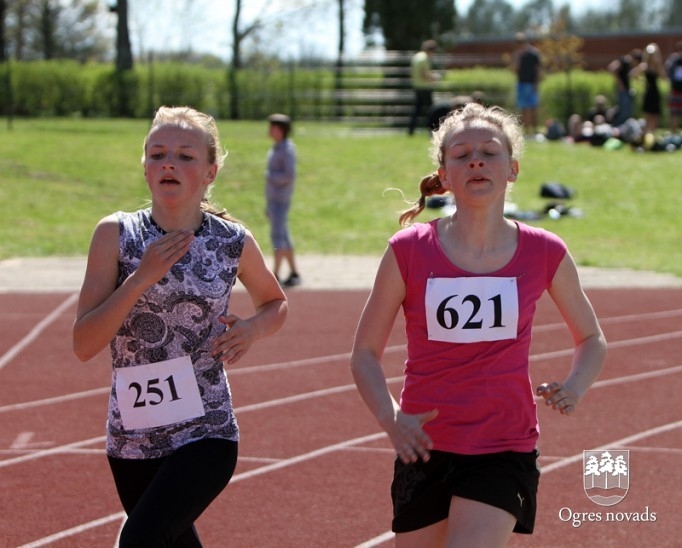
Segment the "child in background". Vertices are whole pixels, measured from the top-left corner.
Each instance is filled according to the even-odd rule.
[[[273,271],[278,280],[282,263],[287,262],[289,269],[289,276],[280,283],[284,287],[292,287],[301,284],[301,279],[296,264],[294,247],[288,225],[288,218],[295,184],[296,172],[296,150],[294,144],[289,138],[292,127],[290,118],[283,114],[274,114],[268,117],[269,125],[269,135],[273,141],[273,145],[267,156],[267,165],[265,175],[266,213],[270,223],[271,230],[270,234],[274,255],[274,262]]]

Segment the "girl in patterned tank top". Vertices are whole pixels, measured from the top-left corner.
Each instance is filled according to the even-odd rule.
[[[258,339],[273,334],[282,326],[287,314],[287,299],[264,259],[257,242],[245,227],[210,202],[210,190],[226,157],[214,118],[188,107],[160,107],[144,141],[142,162],[151,197],[151,207],[130,213],[117,212],[101,219],[93,234],[73,332],[73,349],[79,359],[86,362],[109,345],[112,357],[112,384],[107,424],[106,451],[119,496],[128,517],[120,536],[119,546],[201,545],[193,523],[228,484],[236,465],[239,434],[224,366],[236,363]],[[251,297],[255,312],[251,317],[239,317],[229,312],[229,297],[238,278]]]

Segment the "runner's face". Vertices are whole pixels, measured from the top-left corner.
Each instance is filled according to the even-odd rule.
[[[152,131],[147,142],[144,166],[146,179],[153,196],[189,200],[198,197],[199,202],[204,195],[206,187],[214,181],[218,167],[208,161],[208,148],[206,138],[199,130],[187,129],[171,126],[162,126]]]
[[[469,124],[452,134],[446,144],[443,157],[444,166],[438,169],[443,186],[452,192],[459,207],[471,199],[494,199],[505,194],[508,182],[514,182],[518,173],[518,162],[511,158],[506,137],[498,128],[481,122],[480,124]]]

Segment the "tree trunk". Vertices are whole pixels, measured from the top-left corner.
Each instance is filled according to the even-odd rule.
[[[0,0],[0,63],[5,63],[8,59],[7,42],[6,33],[6,26],[7,4],[7,0]]]
[[[232,26],[232,35],[233,39],[231,63],[228,76],[228,81],[230,97],[230,118],[233,120],[238,120],[240,116],[239,113],[239,93],[237,79],[238,72],[241,67],[240,48],[242,38],[239,31],[239,21],[242,3],[241,0],[235,0],[235,13]]]
[[[338,0],[339,10],[338,25],[339,23],[339,38],[337,54],[337,59],[335,71],[335,89],[337,93],[336,106],[336,114],[338,118],[343,118],[343,101],[341,93],[343,86],[343,73],[345,45],[345,11],[344,0]]]
[[[39,30],[41,38],[42,52],[43,58],[46,60],[54,59],[56,57],[55,52],[55,44],[56,10],[53,10],[50,4],[49,0],[43,0],[40,11]]]
[[[129,35],[128,18],[128,11],[127,0],[118,0],[116,6],[111,9],[117,13],[117,17],[116,64],[117,71],[121,72],[133,69],[133,59]]]

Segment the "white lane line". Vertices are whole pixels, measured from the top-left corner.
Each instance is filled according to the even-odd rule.
[[[592,449],[595,451],[610,449],[614,449],[625,445],[630,444],[645,438],[674,430],[682,427],[682,420],[680,420],[643,431]],[[582,462],[583,456],[582,452],[547,465],[542,468],[542,473],[548,473],[577,462]]]
[[[79,294],[72,294],[49,314],[33,327],[30,332],[4,354],[0,358],[0,370],[10,362],[25,348],[39,337],[45,329],[63,313],[66,309],[74,304],[77,300]]]
[[[351,352],[338,354],[283,362],[262,365],[250,366],[226,370],[228,377],[240,374],[248,374],[266,372],[277,370],[306,366],[324,365],[330,363],[338,361],[349,361],[351,357]],[[384,353],[387,354],[406,350],[406,344],[390,346],[385,349]]]
[[[651,312],[644,314],[636,314],[606,317],[599,317],[599,322],[602,326],[606,325],[621,324],[636,321],[638,322],[645,318],[649,320],[665,319],[682,315],[682,309],[673,309],[675,310],[670,310],[655,312]],[[533,331],[538,332],[549,331],[557,329],[566,329],[565,323],[561,322],[557,322],[555,323],[533,326]]]
[[[682,373],[682,365],[677,365],[666,369],[656,370],[631,375],[596,381],[590,389],[597,388],[632,382],[673,374]]]
[[[81,533],[94,528],[105,525],[117,520],[125,520],[126,516],[125,512],[121,512],[114,514],[85,523],[80,525],[51,535],[20,546],[19,548],[36,548],[50,544]]]
[[[39,450],[29,454],[4,460],[0,460],[0,468],[4,468],[12,465],[19,464],[29,461],[58,454],[67,453],[73,449],[80,449],[85,446],[91,445],[97,443],[103,443],[105,440],[105,436],[98,436],[98,437],[87,439],[43,450]]]
[[[249,479],[270,472],[295,465],[307,461],[335,452],[340,451],[354,446],[372,442],[387,437],[385,431],[372,434],[348,440],[324,447],[296,456],[239,474],[235,475],[230,481],[230,484]]]
[[[637,345],[654,343],[676,339],[682,337],[682,331],[674,331],[670,332],[646,336],[637,338],[627,339],[620,341],[607,341],[607,350],[612,350],[618,348],[625,348]],[[569,356],[573,354],[573,347],[565,349],[535,354],[530,356],[530,362]]]
[[[596,389],[605,387],[650,379],[668,375],[673,375],[678,373],[682,373],[682,365],[679,365],[668,368],[630,375],[597,381],[590,387],[590,391]],[[535,401],[538,402],[544,401],[542,397],[535,396]]]
[[[388,531],[384,533],[355,546],[355,548],[372,548],[380,545],[393,539],[395,535],[392,531]]]
[[[59,396],[15,404],[9,404],[4,406],[0,406],[0,413],[11,411],[23,410],[40,406],[56,404],[79,399],[98,395],[107,394],[111,391],[110,387],[104,387]]]

